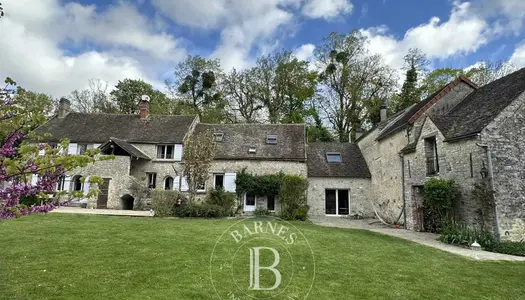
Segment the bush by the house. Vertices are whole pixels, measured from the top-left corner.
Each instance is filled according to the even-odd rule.
[[[425,215],[425,219],[430,221],[426,226],[425,230],[432,232],[441,232],[444,223],[454,221],[454,208],[456,207],[459,196],[459,191],[454,181],[436,178],[432,178],[425,183],[424,188],[424,195],[423,204]]]
[[[154,190],[151,202],[152,208],[155,212],[155,216],[164,217],[171,216],[174,208],[177,204],[179,199],[181,200],[185,200],[185,196],[181,194],[181,193],[177,191],[163,190]]]
[[[205,199],[205,203],[211,205],[215,205],[224,208],[224,210],[230,212],[227,214],[233,214],[233,210],[236,202],[236,197],[235,193],[225,191],[223,188],[219,188],[215,189],[209,189]]]
[[[445,243],[463,246],[470,247],[470,245],[476,241],[478,243],[486,250],[491,251],[491,250],[497,242],[492,233],[474,228],[461,224],[457,224],[453,222],[444,223],[439,240]]]
[[[271,212],[266,209],[262,208],[256,208],[254,212],[254,215],[257,216],[267,216],[271,215]]]
[[[217,205],[208,204],[204,203],[205,204],[190,204],[176,205],[173,210],[173,216],[184,218],[223,218],[229,216],[231,210],[228,210],[221,206]]]
[[[19,202],[19,204],[28,206],[29,207],[33,205],[40,205],[42,201],[40,199],[37,195],[34,195],[30,196],[24,196],[20,197]]]
[[[525,256],[525,243],[523,242],[518,242],[504,241],[495,244],[491,251],[499,253],[512,255]]]
[[[280,217],[286,220],[306,220],[309,208],[307,204],[307,194],[308,182],[306,178],[295,175],[283,175],[282,182],[279,193],[279,200],[281,204],[281,208]]]

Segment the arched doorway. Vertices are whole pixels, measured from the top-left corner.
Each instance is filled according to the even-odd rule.
[[[83,184],[80,179],[81,179],[82,176],[78,175],[75,175],[72,179],[72,185],[71,190],[74,191],[82,191],[83,189]]]
[[[173,177],[169,176],[165,178],[164,187],[165,190],[173,190],[173,187],[174,181]]]
[[[123,210],[133,210],[134,204],[134,197],[128,194],[126,194],[121,197],[121,206]]]

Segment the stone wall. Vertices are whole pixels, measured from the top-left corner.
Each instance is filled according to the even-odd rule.
[[[482,131],[481,135],[483,143],[488,145],[492,158],[494,178],[495,198],[499,227],[499,232],[502,239],[519,240],[525,238],[525,228],[524,224],[525,218],[525,92],[506,108]]]
[[[147,173],[157,173],[156,189],[164,189],[164,185],[165,179],[169,176],[174,178],[174,189],[180,189],[180,181],[176,181],[175,179],[182,174],[183,166],[180,161],[172,160],[156,160],[156,144],[132,144],[138,149],[153,159],[149,161],[145,160],[133,160],[131,163],[131,175],[141,182],[147,185]]]
[[[371,187],[373,187],[370,194],[371,200],[381,217],[391,222],[395,221],[401,211],[403,206],[402,189],[401,159],[399,155],[400,150],[407,145],[407,139],[405,131],[399,132],[381,141],[376,141],[378,130],[376,129],[358,142],[359,146],[366,161],[371,174]]]
[[[309,177],[308,180],[309,184],[308,193],[308,204],[310,207],[309,215],[316,216],[325,216],[325,189],[350,189],[350,215],[358,215],[365,218],[374,216],[370,203],[370,199],[372,192],[370,179],[348,178],[333,178],[325,177],[321,178],[313,177]]]
[[[124,194],[129,193],[128,189],[131,182],[130,173],[130,157],[124,156],[116,156],[114,160],[110,160],[98,161],[83,168],[73,170],[67,173],[67,175],[72,176],[79,175],[87,178],[90,176],[98,176],[104,178],[109,178],[110,180],[108,191],[108,208],[115,209],[121,209],[121,201],[120,199]]]
[[[427,180],[432,177],[427,175],[427,170],[424,138],[435,136],[438,155],[439,172],[435,177],[454,180],[459,187],[461,192],[461,196],[459,208],[460,219],[468,224],[474,224],[478,225],[483,222],[479,211],[481,207],[479,203],[470,196],[474,183],[482,181],[480,171],[485,161],[485,157],[484,150],[476,145],[477,139],[460,140],[456,142],[444,142],[445,138],[433,123],[430,118],[426,118],[421,129],[421,134],[416,147],[416,152],[404,155],[404,160],[406,215],[407,228],[413,230],[418,229],[415,225],[415,221],[417,209],[422,207],[422,198],[414,199],[413,193],[417,193],[416,188],[424,185]],[[488,220],[483,221],[492,230],[491,224],[495,222],[489,216]]]

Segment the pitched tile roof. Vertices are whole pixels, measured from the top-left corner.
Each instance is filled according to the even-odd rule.
[[[151,158],[149,157],[140,150],[135,147],[126,141],[117,138],[111,137],[110,140],[98,147],[104,150],[109,144],[113,143],[115,144],[132,156],[138,158],[144,159],[147,160],[151,160]]]
[[[308,177],[338,177],[361,178],[370,178],[371,176],[365,160],[359,148],[356,144],[348,143],[341,143],[333,142],[331,143],[323,142],[308,143],[307,160]],[[327,163],[326,152],[337,152],[341,153],[342,161],[341,163]]]
[[[221,142],[217,142],[217,152],[215,158],[220,159],[273,160],[305,161],[306,157],[306,128],[304,124],[205,124],[199,123],[195,129],[195,133],[211,130],[217,133],[223,133],[223,137]],[[277,138],[277,144],[267,144],[267,135],[275,135]],[[248,153],[250,147],[256,148],[255,153]]]
[[[469,136],[481,132],[497,115],[520,95],[525,92],[525,67],[513,73],[492,82],[478,89],[469,95],[444,116],[431,116],[432,120],[448,140]]]
[[[461,82],[463,82],[471,86],[475,89],[478,87],[468,79],[463,76],[459,77],[431,95],[407,109],[403,115],[394,122],[393,122],[383,129],[379,135],[378,134],[377,140],[383,139],[405,128],[410,124],[414,123],[417,118],[418,118],[428,109],[458,84]]]
[[[39,127],[35,132],[42,134],[48,132],[53,135],[49,140],[56,141],[64,138],[68,138],[73,142],[103,143],[114,137],[130,142],[143,143],[182,143],[185,136],[196,116],[151,115],[142,121],[138,115],[124,114],[108,114],[78,113],[72,112],[63,118],[54,117],[45,124]]]

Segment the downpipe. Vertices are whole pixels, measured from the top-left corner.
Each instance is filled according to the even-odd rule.
[[[477,143],[476,144],[477,146],[483,148],[485,151],[487,158],[487,169],[490,182],[490,186],[492,193],[495,193],[494,183],[493,168],[492,159],[492,155],[490,150],[487,144]],[[496,224],[496,234],[498,241],[500,238],[500,227],[498,215],[498,211],[496,203],[494,203],[495,220]]]

